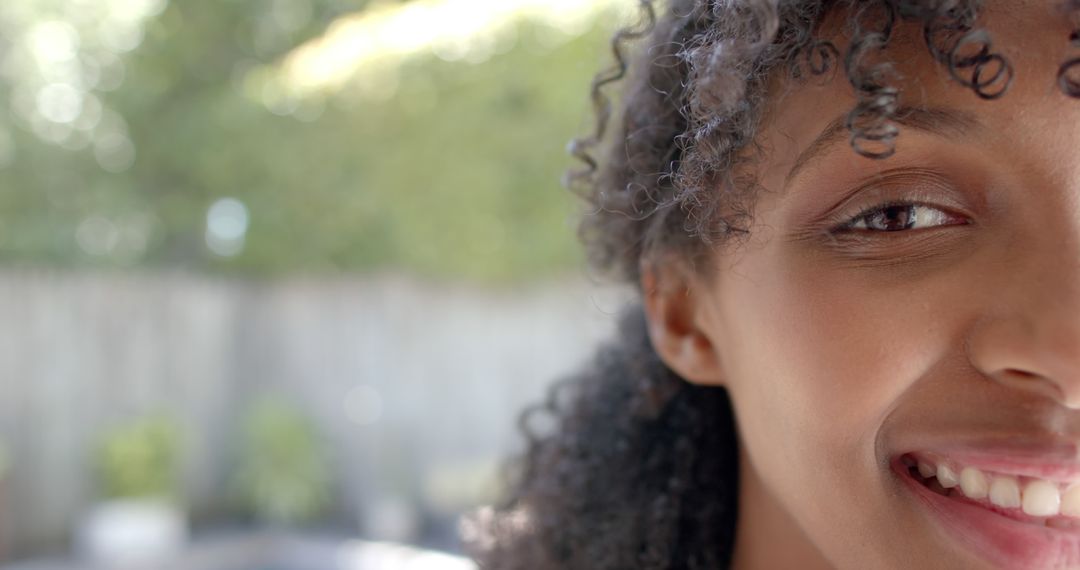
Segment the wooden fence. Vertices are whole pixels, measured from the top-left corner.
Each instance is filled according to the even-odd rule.
[[[450,513],[489,496],[492,466],[520,445],[514,419],[520,407],[539,398],[547,383],[580,365],[611,330],[627,299],[625,292],[580,281],[551,283],[510,290],[491,290],[416,281],[401,277],[304,279],[258,282],[218,279],[186,274],[94,274],[10,270],[0,273],[0,435],[11,463],[0,498],[0,522],[6,542],[18,553],[64,543],[77,520],[98,496],[90,455],[104,428],[146,413],[167,412],[184,426],[184,491],[192,512],[204,518],[225,512],[239,421],[247,404],[264,392],[285,396],[314,421],[329,451],[335,477],[337,515],[375,537],[407,533],[417,511]]]

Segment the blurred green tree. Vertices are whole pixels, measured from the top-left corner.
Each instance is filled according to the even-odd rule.
[[[88,33],[101,27],[73,17],[70,6],[89,6],[86,2],[54,0],[0,11],[0,31],[10,30],[5,46],[12,55],[27,32],[55,20],[74,23],[80,51],[79,62],[96,68],[98,84],[119,72],[124,79],[117,89],[90,89],[75,124],[97,103],[100,117],[87,131],[34,118],[46,105],[63,120],[65,86],[48,78],[60,67],[41,67],[42,81],[21,86],[8,75],[0,91],[12,110],[7,120],[0,118],[0,261],[82,267],[144,266],[188,268],[258,276],[291,273],[359,272],[395,268],[429,276],[498,281],[532,278],[572,270],[580,263],[573,229],[574,201],[558,182],[569,161],[563,150],[568,139],[588,127],[585,86],[602,57],[604,25],[583,35],[552,40],[552,31],[544,23],[518,23],[510,47],[480,63],[447,62],[429,52],[402,60],[385,74],[354,79],[336,92],[294,101],[284,110],[267,101],[267,82],[258,79],[298,45],[322,33],[336,19],[363,6],[340,0],[187,0],[152,6],[156,0],[137,0],[148,7],[139,47],[115,57],[93,46],[119,41]],[[222,197],[236,200],[221,225],[207,218]],[[239,242],[225,248],[207,247],[213,230]]]

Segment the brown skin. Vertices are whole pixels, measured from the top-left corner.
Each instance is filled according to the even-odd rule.
[[[714,251],[710,268],[691,270],[680,263],[655,261],[645,267],[643,282],[650,336],[666,364],[691,382],[728,387],[740,431],[741,465],[740,514],[733,567],[739,570],[778,568],[981,568],[989,566],[932,526],[887,464],[898,454],[958,438],[989,433],[1010,437],[1057,435],[1080,439],[1080,158],[1080,108],[1055,90],[1056,65],[1067,55],[1068,24],[1047,2],[990,1],[980,21],[993,35],[996,47],[1016,66],[1016,80],[1003,99],[985,102],[950,80],[921,44],[918,29],[899,28],[905,40],[889,47],[889,59],[900,62],[902,103],[960,108],[974,114],[983,126],[969,137],[941,136],[902,126],[895,156],[880,162],[856,156],[843,139],[784,186],[792,163],[833,118],[848,111],[854,102],[849,84],[840,76],[824,84],[794,86],[783,99],[777,96],[758,139],[768,151],[759,171],[761,193],[749,241]],[[942,211],[948,223],[895,232],[832,234],[830,229],[867,208],[889,200],[920,202],[931,212]],[[870,180],[877,180],[844,202],[846,196]]]

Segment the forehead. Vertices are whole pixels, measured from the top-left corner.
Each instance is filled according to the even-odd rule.
[[[966,117],[973,127],[967,137],[956,143],[973,145],[1005,156],[1019,151],[1033,153],[1059,153],[1065,162],[1080,163],[1073,150],[1080,147],[1080,103],[1065,96],[1057,88],[1057,69],[1066,59],[1080,55],[1080,50],[1070,51],[1068,39],[1071,27],[1061,3],[1003,0],[986,2],[976,26],[990,32],[994,50],[1007,58],[1014,68],[1014,80],[1007,93],[997,100],[983,100],[951,78],[946,68],[932,57],[924,42],[920,24],[908,22],[898,24],[894,37],[879,59],[892,63],[896,72],[891,84],[900,89],[900,105],[941,111],[954,110]],[[846,129],[834,140],[822,141],[821,134],[847,115],[857,99],[840,61],[831,75],[800,82],[778,78],[771,86],[772,93],[758,140],[766,151],[761,183],[768,190],[779,190],[791,183],[787,176],[801,154],[819,155],[841,152],[849,154],[853,160],[871,160],[857,156],[849,145]],[[847,14],[837,13],[827,20],[821,35],[833,42],[843,55],[851,39],[843,23]],[[901,125],[895,146],[898,153],[915,143],[915,129]],[[878,161],[887,169],[889,159]],[[816,145],[816,152],[805,152]]]

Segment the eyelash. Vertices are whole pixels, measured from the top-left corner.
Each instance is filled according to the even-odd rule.
[[[831,228],[830,233],[836,234],[849,233],[874,234],[900,233],[953,225],[963,225],[969,223],[967,219],[955,215],[944,209],[920,202],[908,201],[891,201],[875,205],[862,210],[853,216],[844,218]],[[873,229],[868,227],[860,228],[853,227],[861,222],[865,222],[874,215],[889,209],[898,207],[930,209],[937,213],[937,217],[950,219],[942,223],[938,223],[926,228],[914,228],[906,227],[901,229],[891,230]],[[916,213],[914,223],[918,223],[918,217]]]

